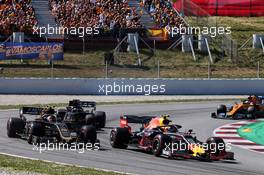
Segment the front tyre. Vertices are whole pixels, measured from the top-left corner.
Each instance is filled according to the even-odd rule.
[[[18,135],[16,134],[21,133],[22,133],[25,127],[25,122],[20,118],[16,118],[12,117],[14,118],[10,118],[7,123],[7,133],[8,137],[13,138],[17,137]]]
[[[81,134],[83,141],[85,144],[88,143],[92,143],[92,144],[96,143],[97,139],[97,137],[96,128],[92,125],[86,125],[82,127],[81,130]]]
[[[153,154],[158,157],[162,154],[163,149],[165,148],[167,144],[170,144],[170,140],[171,140],[169,136],[161,134],[160,134],[156,136],[155,136],[153,140],[152,147]]]
[[[130,138],[131,135],[130,134],[128,128],[117,128],[113,130],[112,130],[110,134],[110,143],[113,148],[116,148],[125,149],[129,146],[128,145]]]
[[[206,142],[208,145],[208,153],[211,155],[220,156],[221,154],[226,152],[226,150],[225,143],[223,139],[219,137],[211,137],[207,139]]]
[[[95,127],[96,122],[96,118],[94,114],[90,113],[92,114],[87,114],[85,118],[85,125],[94,125]]]
[[[225,113],[225,115],[227,111],[227,107],[224,105],[222,104],[218,106],[217,109],[217,114]]]
[[[94,113],[96,120],[96,127],[99,128],[104,128],[106,123],[106,113],[102,111],[97,111]]]

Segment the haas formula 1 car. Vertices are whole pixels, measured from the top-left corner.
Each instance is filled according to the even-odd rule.
[[[110,143],[113,148],[125,149],[129,146],[135,147],[145,151],[152,152],[156,156],[164,156],[170,158],[194,158],[194,159],[210,161],[217,160],[234,160],[234,154],[231,152],[227,152],[225,148],[226,146],[224,142],[221,138],[215,137],[208,138],[205,144],[199,141],[193,136],[192,129],[187,132],[178,132],[181,126],[177,125],[171,125],[167,124],[150,129],[147,129],[147,126],[151,120],[157,117],[148,116],[144,116],[140,117],[130,115],[120,116],[120,127],[115,128],[111,131],[110,136]],[[139,131],[133,131],[129,125],[129,123],[134,124],[141,124],[142,126]]]
[[[75,111],[68,110],[64,118],[57,117],[62,114],[57,113],[53,108],[42,108],[28,107],[24,107],[20,109],[20,113],[19,117],[11,117],[7,122],[7,134],[9,138],[18,137],[26,139],[29,144],[37,144],[48,141],[56,142],[71,143],[75,142],[82,143],[91,143],[93,144],[97,142],[97,135],[95,126],[90,124],[85,124],[83,119],[81,115],[76,115]],[[26,115],[32,115],[37,117],[31,120],[26,119]]]
[[[216,113],[215,112],[211,114],[212,119],[213,118],[228,119],[254,119],[264,117],[264,97],[262,96],[258,96],[252,95],[254,96],[249,96],[248,99],[244,100],[243,99],[241,103],[236,103],[232,106],[228,107],[227,106],[222,104],[218,106]]]
[[[106,123],[106,116],[105,112],[101,111],[96,111],[96,102],[89,101],[71,100],[66,108],[67,109],[58,109],[57,116],[59,120],[64,121],[71,122],[71,120],[75,120],[76,119],[81,120],[78,122],[82,122],[83,125],[93,125],[97,128],[104,128]]]

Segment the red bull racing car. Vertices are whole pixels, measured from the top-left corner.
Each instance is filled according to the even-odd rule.
[[[143,117],[129,115],[125,115],[120,117],[120,127],[115,128],[111,130],[110,137],[110,143],[113,148],[125,149],[129,146],[135,147],[148,152],[152,152],[156,156],[164,156],[170,158],[192,158],[196,159],[209,161],[218,160],[234,160],[234,153],[226,151],[226,147],[225,143],[222,138],[216,137],[211,137],[206,140],[206,142],[200,142],[195,136],[191,129],[187,132],[181,132],[178,130],[182,127],[180,125],[170,124],[170,120],[163,120],[164,124],[156,127],[149,128],[150,123],[158,118],[154,116],[141,116]],[[130,125],[134,124],[140,124],[141,128],[137,131],[133,131]]]

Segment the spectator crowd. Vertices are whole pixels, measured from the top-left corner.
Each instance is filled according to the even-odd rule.
[[[9,35],[13,33],[11,32],[17,32],[22,31],[26,33],[32,33],[33,27],[33,26],[37,26],[38,23],[35,14],[33,7],[30,4],[30,0],[0,0],[0,34],[3,35]]]
[[[183,23],[182,19],[181,19],[173,8],[171,3],[170,0],[140,0],[141,6],[144,6],[147,10],[155,22],[158,28],[163,28],[167,26],[167,25],[174,26],[178,26]]]
[[[122,28],[138,28],[142,27],[140,20],[140,15],[136,14],[136,9],[130,8],[126,0],[50,0],[50,4],[52,15],[56,18],[56,22],[61,26],[66,27],[98,27],[106,32],[111,31]]]
[[[49,0],[51,12],[59,26],[66,27],[99,27],[104,32],[113,32],[118,31],[123,28],[141,28],[143,27],[140,21],[141,15],[137,13],[137,9],[129,7],[127,0]],[[0,34],[10,34],[15,31],[32,32],[32,28],[38,24],[33,7],[29,4],[31,0],[0,0]],[[140,5],[147,10],[155,22],[157,28],[163,28],[168,25],[173,26],[178,26],[184,23],[174,10],[170,1],[168,0],[140,0]]]

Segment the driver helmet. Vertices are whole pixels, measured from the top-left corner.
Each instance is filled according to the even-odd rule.
[[[169,125],[169,124],[171,121],[167,118],[171,117],[168,115],[162,115],[161,117],[160,124],[162,125],[166,125],[164,126]]]
[[[256,103],[257,102],[259,101],[259,98],[255,95],[252,96],[252,101]]]
[[[50,115],[50,116],[47,117],[47,121],[51,123],[55,122],[55,117]]]

